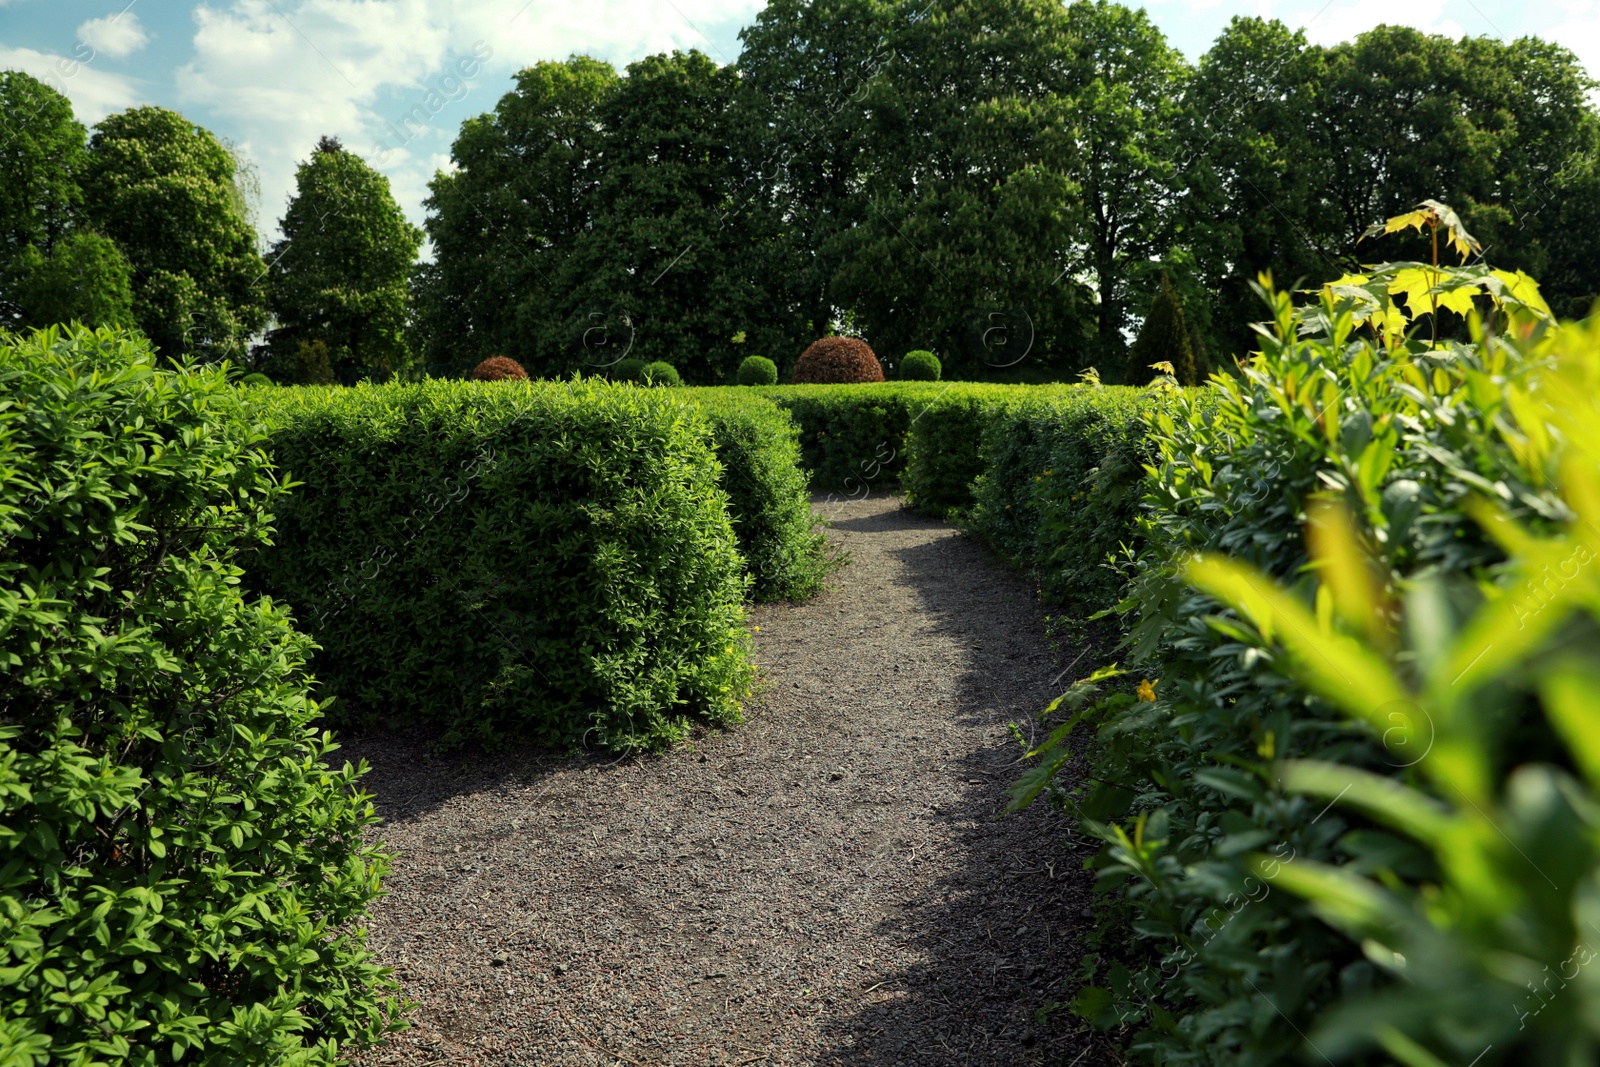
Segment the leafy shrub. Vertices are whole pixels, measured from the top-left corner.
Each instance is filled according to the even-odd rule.
[[[719,724],[734,721],[750,678],[741,617],[746,584],[705,416],[667,394],[587,381],[530,383],[525,389],[485,390],[466,383],[366,386],[338,393],[282,389],[264,397],[276,460],[303,484],[281,509],[276,545],[251,572],[267,590],[295,605],[323,648],[317,676],[339,697],[345,718],[416,724],[454,741],[470,738],[489,744],[512,737],[560,746],[591,742],[623,751],[666,744],[684,736],[692,713]]]
[[[677,387],[682,385],[681,377],[675,367],[669,363],[662,361],[657,361],[646,364],[641,372],[640,382],[650,386],[667,387]]]
[[[240,380],[240,384],[246,386],[271,386],[274,382],[266,375],[259,372],[252,372],[244,376]]]
[[[1122,887],[1103,915],[1132,948],[1077,1003],[1100,1026],[1144,1024],[1133,1045],[1148,1061],[1277,1062],[1304,1052],[1304,1033],[1326,1054],[1354,1055],[1375,1045],[1406,1063],[1565,1061],[1590,1055],[1594,1034],[1578,1031],[1573,999],[1521,1033],[1516,1009],[1536,1017],[1546,1001],[1507,1000],[1506,990],[1574,958],[1577,872],[1594,862],[1575,820],[1562,813],[1560,775],[1539,764],[1590,765],[1559,717],[1578,714],[1569,656],[1596,660],[1600,631],[1548,604],[1576,605],[1591,578],[1545,567],[1559,550],[1570,570],[1586,504],[1562,456],[1584,455],[1592,478],[1594,425],[1571,411],[1592,404],[1600,344],[1592,331],[1534,328],[1549,316],[1528,278],[1483,269],[1397,263],[1325,288],[1320,303],[1300,310],[1273,293],[1274,333],[1244,374],[1147,416],[1158,455],[1145,486],[1145,547],[1130,569],[1128,651],[1144,681],[1140,693],[1096,697],[1100,677],[1068,694],[1100,736],[1084,785],[1057,793],[1107,845],[1098,859],[1103,887]],[[1494,301],[1485,311],[1525,343],[1492,335],[1473,345],[1423,343],[1403,336],[1408,322],[1442,295]],[[1067,725],[1036,753],[1045,759],[1017,796],[1042,788],[1063,756]],[[1570,859],[1546,873],[1512,853]],[[1544,352],[1567,351],[1568,368],[1552,378]],[[1195,554],[1237,556],[1238,564],[1190,564]]]
[[[760,601],[805,599],[819,591],[829,565],[824,554],[825,543],[811,510],[807,475],[802,468],[797,428],[788,414],[767,399],[740,388],[700,388],[684,391],[684,398],[703,410],[709,421],[722,471],[721,483],[728,497],[728,511],[746,567],[753,580],[752,597]]]
[[[521,365],[508,357],[500,356],[491,356],[481,362],[473,369],[471,379],[478,381],[526,380],[528,376]]]
[[[775,385],[778,379],[778,371],[775,363],[766,357],[757,355],[752,355],[745,358],[740,364],[737,371],[737,383],[744,386]]]
[[[941,363],[933,353],[925,350],[915,350],[905,354],[900,363],[898,377],[903,380],[912,381],[939,381],[942,370]]]
[[[814,341],[802,354],[796,364],[793,374],[794,385],[880,382],[885,381],[881,365],[868,344],[859,338],[840,336],[829,336]]]
[[[643,374],[646,364],[644,360],[629,357],[620,360],[612,367],[611,376],[616,381],[637,383],[643,381]]]
[[[366,952],[363,922],[387,867],[388,855],[362,840],[377,818],[357,783],[365,768],[334,768],[304,665],[313,645],[279,604],[240,597],[238,560],[268,540],[270,513],[287,491],[259,446],[261,433],[220,367],[163,371],[146,343],[112,331],[50,330],[0,343],[0,469],[0,583],[0,706],[0,977],[0,1059],[16,1065],[99,1063],[332,1064],[348,1044],[372,1041],[395,1026],[394,983]]]

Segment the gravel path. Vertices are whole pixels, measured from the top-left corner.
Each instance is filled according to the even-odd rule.
[[[766,687],[748,709],[748,723],[660,756],[618,761],[509,754],[434,760],[419,743],[377,738],[346,744],[346,755],[367,757],[385,821],[380,836],[401,853],[372,923],[372,943],[417,1003],[413,1029],[357,1060],[361,1064],[758,1065],[1090,1065],[1108,1061],[1063,1011],[1033,1022],[1074,966],[1089,887],[1061,817],[1042,805],[996,823],[1020,754],[1006,723],[1032,730],[1033,716],[1056,692],[1054,663],[1030,591],[947,524],[916,516],[891,495],[817,506],[833,523],[829,538],[851,557],[824,594],[805,604],[760,606],[750,616]]]

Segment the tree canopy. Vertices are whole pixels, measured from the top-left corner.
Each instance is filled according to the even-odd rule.
[[[1327,47],[1272,19],[1235,17],[1195,65],[1176,53],[1143,10],[1095,0],[772,0],[742,32],[738,61],[722,67],[697,51],[652,55],[621,70],[586,55],[523,69],[492,111],[465,121],[425,203],[434,260],[411,264],[418,243],[379,176],[350,152],[319,149],[303,167],[268,279],[241,199],[242,165],[216,138],[171,111],[140,107],[104,120],[88,145],[66,99],[22,73],[0,74],[0,315],[10,322],[70,312],[117,319],[119,255],[127,262],[134,321],[168,354],[233,355],[274,316],[273,353],[327,352],[332,368],[399,366],[413,351],[428,369],[461,371],[494,354],[513,357],[535,374],[609,373],[634,360],[673,362],[691,382],[728,382],[749,350],[770,354],[785,373],[809,342],[833,332],[859,334],[892,361],[914,348],[935,351],[949,377],[1070,378],[1086,366],[1123,367],[1143,311],[1168,284],[1182,305],[1199,366],[1250,352],[1261,307],[1250,285],[1268,269],[1284,284],[1336,277],[1368,262],[1421,255],[1411,233],[1360,240],[1368,225],[1428,198],[1451,203],[1497,265],[1534,274],[1558,312],[1586,315],[1600,293],[1600,261],[1591,250],[1600,215],[1600,124],[1592,80],[1570,50],[1544,39],[1446,38],[1387,25]],[[18,298],[61,288],[67,296],[25,314]]]
[[[155,107],[137,107],[108,117],[97,126],[89,144],[89,162],[83,187],[86,215],[96,228],[117,243],[134,270],[133,314],[141,329],[163,355],[192,354],[204,359],[243,358],[250,335],[265,327],[264,268],[235,178],[238,162],[213,134],[172,111]]]
[[[410,275],[423,235],[407,221],[392,195],[388,179],[332,138],[324,137],[297,170],[295,193],[280,224],[282,236],[269,253],[268,306],[277,322],[269,337],[275,366],[287,370],[299,345],[320,340],[327,348],[332,371],[348,368],[387,375],[408,362],[406,338]]]

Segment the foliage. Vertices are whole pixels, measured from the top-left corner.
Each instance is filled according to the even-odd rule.
[[[686,736],[693,715],[716,724],[734,721],[751,680],[741,606],[747,587],[705,416],[664,392],[591,381],[508,382],[493,388],[434,380],[415,385],[362,385],[346,390],[277,390],[253,396],[273,428],[270,446],[279,464],[303,484],[281,508],[276,543],[251,570],[251,579],[297,606],[322,648],[317,677],[341,699],[344,720],[420,726],[450,742],[588,744],[625,751],[667,745]]]
[[[1051,394],[1038,394],[985,424],[979,444],[981,471],[971,484],[970,527],[1002,559],[1035,577],[1046,600],[1069,606],[1083,620],[1115,604],[1123,581],[1111,564],[1141,538],[1138,522],[1144,467],[1154,456],[1144,417],[1175,402],[1176,395],[1164,391],[1089,386]],[[1203,407],[1207,402],[1200,393],[1193,402]]]
[[[1243,353],[1254,347],[1250,326],[1259,312],[1250,284],[1266,269],[1285,282],[1335,276],[1352,268],[1356,253],[1379,260],[1423,259],[1416,238],[1400,232],[1358,249],[1356,240],[1372,219],[1398,215],[1430,189],[1455,207],[1502,267],[1543,278],[1547,298],[1566,314],[1586,314],[1600,288],[1600,264],[1579,259],[1585,223],[1600,214],[1596,166],[1600,161],[1600,123],[1589,95],[1594,82],[1567,48],[1544,40],[1430,36],[1407,27],[1383,26],[1332,47],[1315,46],[1280,22],[1236,18],[1206,54],[1185,93],[1180,164],[1187,189],[1185,254],[1193,264],[1196,287],[1183,293],[1191,313],[1201,293],[1212,311],[1207,336],[1213,351]]]
[[[20,325],[40,328],[55,324],[78,323],[92,327],[131,327],[133,322],[130,266],[113,241],[81,229],[57,242],[48,256],[32,245],[25,247],[8,269],[10,299],[20,312]]]
[[[565,62],[539,62],[520,71],[493,111],[465,121],[451,149],[452,170],[438,172],[429,184],[426,229],[436,255],[435,267],[417,273],[415,294],[422,360],[442,363],[505,353],[525,361],[546,349],[545,324],[566,320],[558,277],[579,238],[594,222],[594,194],[604,130],[601,109],[617,91],[618,76],[607,62],[576,55]],[[601,319],[585,320],[582,329],[601,328],[587,337],[605,351],[595,362],[602,366],[616,361],[615,344],[626,344],[628,330],[609,336]]]
[[[974,383],[951,383],[936,391],[928,391],[918,404],[906,432],[900,482],[909,503],[925,513],[952,520],[965,520],[973,503],[973,484],[987,468],[987,457],[979,446],[990,423],[1009,418],[1017,406],[1058,394],[1064,390],[1024,386],[1008,386]]]
[[[941,364],[937,357],[931,352],[924,350],[913,350],[901,358],[897,376],[900,380],[917,381],[939,381],[941,374]]]
[[[664,361],[657,361],[646,364],[641,370],[639,380],[642,384],[652,386],[673,387],[682,385],[682,380],[676,368],[671,364]]]
[[[585,57],[528,67],[492,114],[467,121],[452,150],[457,172],[433,179],[428,228],[437,250],[437,267],[418,274],[419,312],[431,359],[448,352],[506,352],[541,375],[602,372],[620,359],[673,360],[688,381],[724,382],[738,360],[732,337],[747,327],[767,345],[753,232],[755,216],[730,204],[734,184],[749,173],[740,166],[746,119],[737,114],[738,73],[692,51],[641,58],[620,79],[610,65]]]
[[[48,257],[55,245],[70,233],[81,215],[81,176],[87,161],[84,127],[75,119],[70,102],[59,91],[18,70],[0,71],[0,326],[15,326],[19,272],[16,260],[31,247],[34,255]]]
[[[1160,286],[1134,343],[1129,349],[1125,382],[1131,385],[1145,385],[1156,377],[1155,364],[1165,362],[1173,368],[1173,375],[1178,384],[1190,386],[1200,384],[1195,354],[1191,346],[1190,331],[1181,304],[1169,278],[1163,274]]]
[[[0,726],[0,954],[0,1047],[14,1064],[333,1064],[350,1044],[372,1041],[396,1026],[395,983],[364,948],[364,918],[388,866],[388,854],[362,839],[378,819],[358,783],[366,768],[336,767],[304,664],[313,647],[280,604],[240,596],[240,561],[269,540],[271,513],[289,489],[260,448],[260,431],[220,368],[162,371],[147,345],[118,332],[51,329],[1,344],[0,509],[5,723]]]
[[[859,338],[843,336],[828,336],[812,342],[801,355],[793,370],[793,381],[795,385],[814,384],[880,382],[885,380],[881,365],[869,345]]]
[[[776,385],[778,378],[776,363],[766,357],[757,355],[752,355],[745,358],[738,367],[737,376],[738,384],[747,386],[760,385]]]
[[[89,163],[84,183],[85,212],[94,227],[119,245],[134,272],[134,318],[159,352],[167,356],[193,355],[206,360],[243,357],[246,339],[267,324],[263,297],[265,266],[256,251],[255,233],[244,213],[235,184],[237,161],[215,136],[172,111],[141,106],[108,117],[97,126],[89,146]]]
[[[799,430],[803,466],[810,473],[812,488],[861,496],[893,485],[905,463],[906,437],[917,414],[938,392],[926,383],[872,383],[866,384],[762,387],[759,392],[789,413]]]
[[[564,352],[566,370],[608,358],[591,347],[599,340],[626,343],[632,354],[650,361],[671,360],[685,380],[698,384],[722,384],[737,364],[738,350],[731,338],[749,328],[765,346],[763,304],[753,253],[752,216],[732,209],[729,190],[740,175],[738,143],[742,135],[734,104],[740,87],[737,70],[695,50],[650,56],[629,65],[613,96],[600,108],[604,134],[599,175],[592,200],[593,224],[575,245],[559,279],[564,295],[561,335],[547,342],[547,350]]]
[[[1482,308],[1510,330],[1467,345],[1395,337],[1386,318],[1371,329],[1372,305],[1390,299],[1388,284],[1328,287],[1306,308],[1269,293],[1275,323],[1245,372],[1192,397],[1180,391],[1146,417],[1158,455],[1144,487],[1143,549],[1128,558],[1128,652],[1145,683],[1142,697],[1077,690],[1079,713],[1036,753],[1044,760],[1018,791],[1019,803],[1048,786],[1074,722],[1090,722],[1098,736],[1086,779],[1056,792],[1106,844],[1097,861],[1104,889],[1120,888],[1102,916],[1136,940],[1077,1005],[1100,1026],[1142,1024],[1133,1046],[1154,1063],[1182,1057],[1235,1064],[1287,1058],[1319,1022],[1316,1047],[1351,1054],[1370,1039],[1404,1062],[1435,1064],[1416,1048],[1464,1054],[1443,1044],[1499,1030],[1493,1063],[1515,1046],[1514,1024],[1485,1019],[1484,985],[1465,990],[1458,975],[1492,946],[1399,920],[1408,903],[1349,941],[1336,931],[1379,916],[1359,879],[1379,875],[1399,902],[1430,898],[1430,882],[1460,893],[1462,929],[1488,929],[1466,901],[1479,891],[1458,878],[1499,829],[1531,833],[1513,792],[1541,779],[1516,768],[1551,758],[1559,746],[1537,713],[1533,647],[1517,662],[1490,656],[1467,672],[1459,641],[1479,640],[1487,623],[1466,624],[1484,595],[1503,617],[1518,588],[1504,535],[1471,518],[1484,494],[1545,537],[1573,513],[1549,467],[1553,420],[1539,409],[1537,345],[1572,344],[1570,330],[1551,331],[1531,280],[1484,288]],[[1477,829],[1411,844],[1395,833],[1407,785],[1434,794],[1422,807],[1460,814],[1457,789],[1481,799]],[[1521,869],[1497,857],[1500,918],[1516,915]],[[1591,628],[1551,633],[1533,626],[1555,660],[1593,640]],[[1442,273],[1432,297],[1480,275],[1479,268],[1427,268]],[[1261,578],[1216,564],[1188,570],[1192,555],[1232,554]],[[1404,953],[1414,986],[1402,997],[1389,977],[1398,958],[1379,945]],[[1453,661],[1460,692],[1417,688]],[[1399,329],[1414,328],[1421,297],[1396,312]],[[1347,784],[1355,814],[1328,806]],[[1374,277],[1393,279],[1416,264],[1373,268]],[[1454,905],[1435,903],[1425,913],[1440,923]],[[1283,597],[1269,592],[1271,580],[1294,583]],[[1360,652],[1335,630],[1362,638],[1370,651]],[[1452,739],[1450,722],[1478,724]],[[1526,942],[1531,959],[1555,950]],[[1212,595],[1185,590],[1186,575]],[[1400,682],[1378,680],[1395,663]],[[1359,592],[1368,614],[1351,610]]]
[[[1188,74],[1183,58],[1165,39],[1146,12],[1101,0],[1078,0],[1066,9],[1068,33],[1081,43],[1079,65],[1075,71],[1072,180],[1082,191],[1085,219],[1083,237],[1090,250],[1088,264],[1097,292],[1094,364],[1111,368],[1122,362],[1122,334],[1133,293],[1143,280],[1139,274],[1177,238],[1175,144],[1180,87]]]
[[[811,510],[808,476],[802,467],[798,428],[787,412],[748,389],[715,387],[685,390],[680,398],[701,409],[709,422],[722,471],[721,484],[728,497],[728,512],[748,574],[752,577],[751,597],[756,601],[802,600],[818,592],[828,569],[823,536],[814,529],[818,523]]]
[[[404,335],[409,309],[408,280],[423,234],[408,222],[391,195],[388,179],[335,140],[323,137],[307,161],[297,167],[295,193],[280,224],[283,235],[269,253],[268,306],[277,322],[268,339],[273,348],[287,355],[305,341],[321,340],[341,356],[332,369],[364,369],[383,377],[410,361]]]
[[[1072,121],[1079,49],[1061,5],[1043,0],[963,0],[932,5],[901,4],[876,53],[873,76],[860,92],[870,159],[861,180],[842,185],[808,208],[854,221],[823,253],[837,265],[829,288],[836,302],[851,313],[858,329],[886,351],[932,348],[942,354],[948,376],[976,379],[1021,364],[1074,366],[1093,335],[1092,295],[1083,283],[1081,190],[1073,178]]]
[[[271,378],[264,374],[259,372],[253,372],[243,376],[240,380],[240,384],[244,386],[270,386],[274,384]]]
[[[471,379],[481,381],[526,380],[528,376],[522,366],[515,361],[503,356],[491,356],[478,364],[472,372]]]
[[[760,343],[766,351],[795,352],[813,338],[826,334],[835,319],[835,278],[842,265],[844,236],[868,218],[868,204],[856,192],[881,162],[881,152],[866,121],[866,90],[894,55],[887,39],[896,13],[894,4],[880,0],[772,0],[740,34],[743,46],[737,60],[741,91],[736,100],[740,155],[746,158],[732,192],[736,212],[752,220],[751,230],[764,239],[756,248],[757,272],[772,312],[764,320]]]
[[[628,382],[641,382],[646,364],[643,360],[632,358],[625,358],[617,362],[610,367],[610,375],[614,380]]]

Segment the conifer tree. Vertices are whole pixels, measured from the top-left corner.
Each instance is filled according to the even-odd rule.
[[[1150,365],[1163,361],[1171,362],[1179,385],[1191,386],[1199,383],[1195,356],[1191,343],[1190,334],[1180,302],[1168,276],[1163,273],[1160,287],[1152,302],[1150,310],[1129,353],[1125,383],[1132,385],[1145,385],[1159,375]]]

